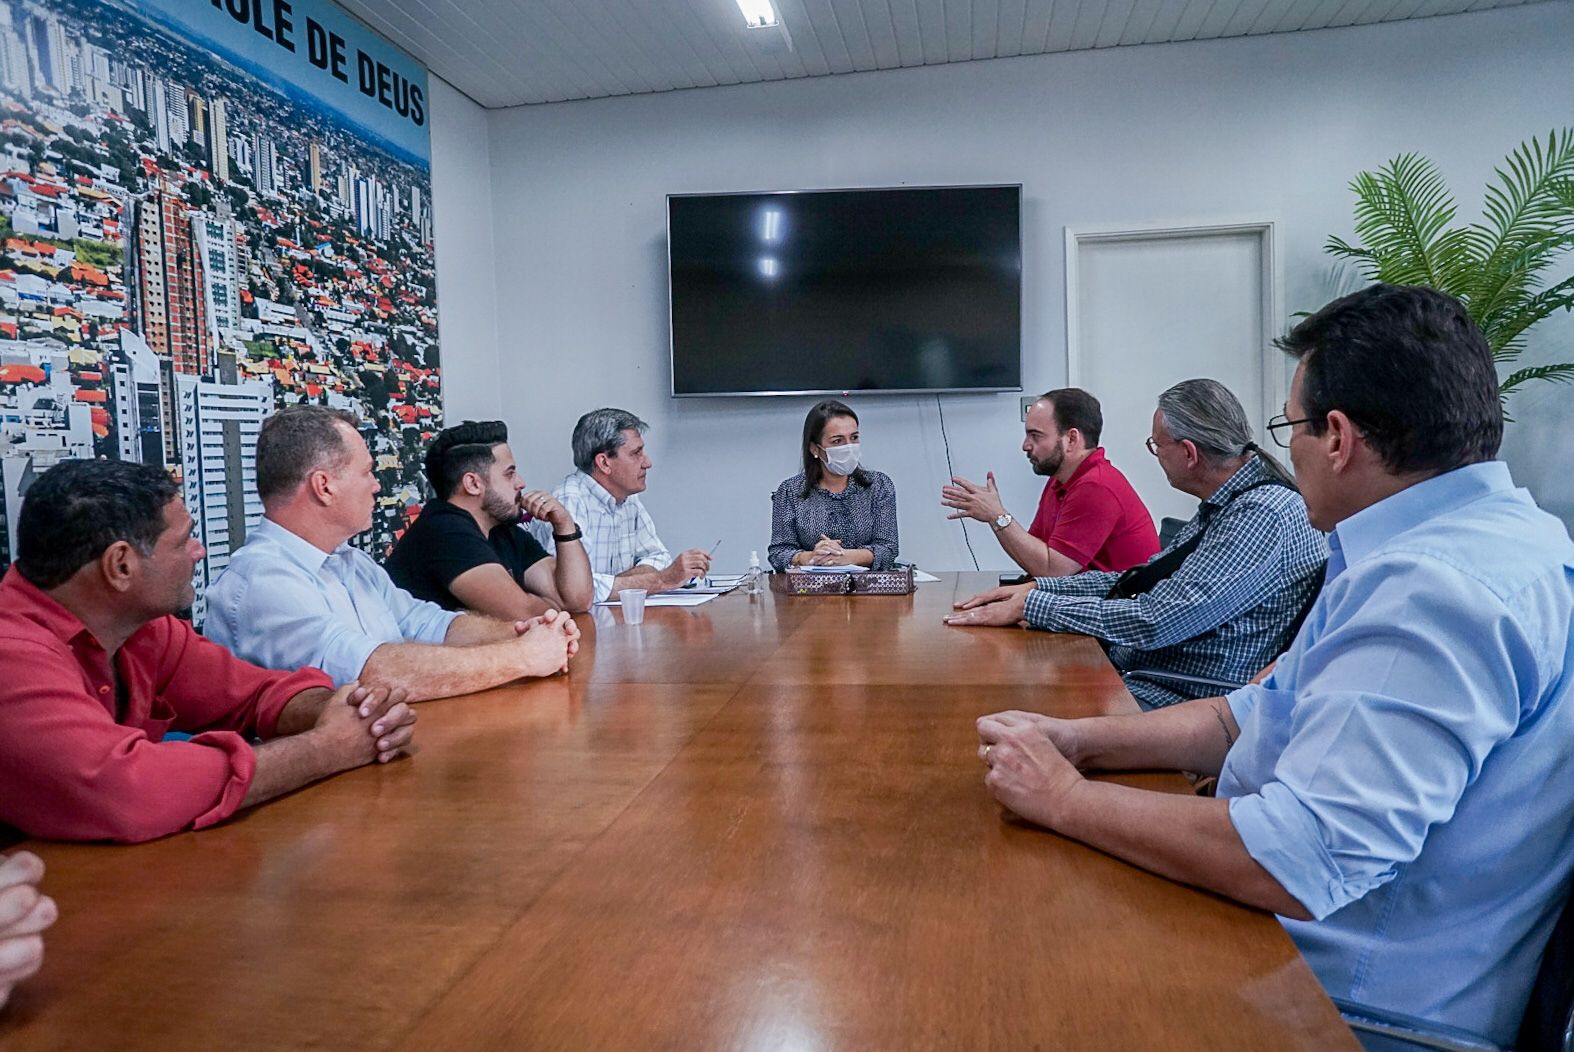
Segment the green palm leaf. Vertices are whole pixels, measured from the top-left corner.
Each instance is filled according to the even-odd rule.
[[[1574,310],[1574,275],[1555,285],[1519,299],[1511,309],[1493,317],[1493,329],[1500,342],[1492,344],[1495,357],[1501,360],[1512,360],[1522,349],[1522,337],[1531,326],[1560,310]],[[1516,348],[1510,355],[1509,348]]]
[[[1498,290],[1489,305],[1476,296],[1466,302],[1496,355],[1504,352],[1515,338],[1527,328],[1560,308],[1567,309],[1565,293],[1569,291],[1568,280],[1538,293],[1535,286],[1543,280],[1542,271],[1554,261],[1554,257],[1574,247],[1574,236],[1555,236],[1542,239],[1528,246],[1515,256],[1502,261],[1493,276]]]
[[[1355,214],[1355,230],[1371,256],[1365,269],[1373,279],[1399,284],[1420,284],[1438,287],[1452,269],[1445,256],[1451,251],[1446,231],[1456,212],[1455,204],[1434,164],[1417,154],[1407,154],[1394,159],[1376,173],[1360,173],[1351,185],[1358,198]]]
[[[1513,270],[1508,263],[1528,248],[1568,232],[1571,219],[1570,205],[1562,198],[1570,180],[1574,180],[1574,129],[1554,130],[1548,136],[1545,150],[1535,137],[1512,152],[1502,168],[1496,170],[1501,183],[1487,187],[1484,209],[1485,221],[1472,226],[1469,235],[1476,250],[1482,257],[1481,282],[1473,297],[1474,305],[1484,313],[1497,308],[1500,299],[1513,295]]]
[[[1558,200],[1569,217],[1574,217],[1574,179],[1554,181],[1550,189],[1551,194]]]
[[[1505,396],[1529,380],[1544,380],[1561,384],[1574,383],[1574,362],[1567,362],[1522,368],[1507,376],[1500,385],[1500,394]]]
[[[1334,257],[1351,261],[1367,280],[1427,286],[1459,298],[1480,326],[1497,362],[1512,363],[1524,352],[1528,331],[1554,312],[1574,310],[1574,276],[1553,277],[1550,272],[1574,251],[1574,128],[1562,128],[1520,145],[1508,155],[1485,194],[1482,221],[1455,228],[1456,204],[1436,167],[1426,158],[1412,152],[1395,158],[1374,172],[1362,172],[1349,184],[1357,199],[1354,211],[1356,244],[1330,235],[1324,250]],[[1574,361],[1529,367],[1512,372],[1499,386],[1503,397],[1530,381],[1574,382]]]

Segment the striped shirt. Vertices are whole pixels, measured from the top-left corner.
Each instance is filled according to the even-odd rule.
[[[1203,540],[1171,576],[1134,599],[1104,599],[1119,575],[1113,572],[1087,572],[1068,577],[1039,579],[1026,601],[1026,619],[1032,627],[1091,635],[1107,643],[1109,657],[1138,701],[1151,708],[1220,693],[1222,689],[1125,675],[1133,670],[1152,669],[1239,683],[1247,681],[1289,645],[1288,632],[1319,581],[1328,552],[1324,535],[1311,526],[1301,494],[1284,486],[1260,486],[1232,501],[1238,492],[1271,476],[1255,456],[1200,505],[1198,513],[1179,531],[1170,547],[1184,544],[1207,526]]]
[[[672,561],[672,556],[657,535],[652,519],[635,494],[619,502],[602,486],[585,473],[576,471],[568,476],[552,491],[552,495],[567,509],[584,536],[582,542],[591,566],[594,586],[594,601],[601,602],[610,595],[616,576],[628,572],[640,564],[664,570]],[[556,554],[551,524],[541,519],[530,523],[531,532],[547,552]]]
[[[822,535],[840,541],[845,549],[867,549],[873,552],[872,570],[890,569],[898,555],[897,505],[894,485],[888,476],[878,471],[866,471],[871,483],[865,487],[850,479],[842,493],[833,493],[817,485],[803,497],[805,476],[802,472],[782,482],[772,495],[772,533],[768,560],[777,571],[785,571],[798,551],[812,550]]]

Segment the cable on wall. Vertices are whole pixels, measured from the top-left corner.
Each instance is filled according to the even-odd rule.
[[[937,392],[935,396],[946,459],[947,469],[947,485],[955,476],[955,472],[952,466],[951,455],[945,424],[941,397]],[[966,526],[967,519],[965,516],[958,519],[975,571],[980,569]]]

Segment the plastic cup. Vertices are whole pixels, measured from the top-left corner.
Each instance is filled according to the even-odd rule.
[[[648,590],[642,589],[622,589],[618,594],[622,609],[624,623],[631,625],[641,624],[644,618],[645,604]]]

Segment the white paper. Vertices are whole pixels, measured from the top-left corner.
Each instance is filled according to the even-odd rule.
[[[915,583],[931,583],[940,581],[939,577],[914,568],[914,579]]]
[[[668,593],[646,596],[645,607],[691,607],[705,604],[716,598],[716,593]],[[621,601],[616,598],[610,598],[594,605],[604,607],[621,606]]]
[[[851,574],[868,572],[866,567],[854,565],[843,565],[825,566],[807,565],[793,568],[795,572],[827,574]]]

